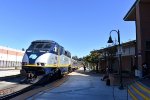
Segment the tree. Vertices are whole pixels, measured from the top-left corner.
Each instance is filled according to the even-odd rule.
[[[94,66],[92,67],[96,66],[96,70],[98,73],[98,69],[99,65],[98,67],[99,60],[101,53],[100,54],[99,50],[94,50],[90,52],[91,54],[91,58],[93,59],[91,59]]]
[[[22,51],[25,51],[24,47],[23,49],[22,47]]]
[[[95,65],[96,67],[96,71],[98,71],[98,66],[99,58],[101,54],[99,51],[100,50],[94,50],[90,52],[90,54],[85,57],[83,57],[83,59],[85,63],[85,64],[90,63],[92,65],[92,69],[95,69]]]

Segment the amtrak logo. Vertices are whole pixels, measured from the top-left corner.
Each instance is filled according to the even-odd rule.
[[[34,59],[38,58],[37,57],[37,55],[35,54],[31,54],[29,57],[29,58]]]

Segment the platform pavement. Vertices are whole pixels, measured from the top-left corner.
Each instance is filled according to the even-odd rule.
[[[16,69],[15,67],[11,67],[7,68],[0,68],[0,78],[2,78],[10,76],[19,75],[20,73],[20,68]]]
[[[50,98],[53,100],[83,100],[81,99],[90,100],[132,100],[130,96],[128,96],[127,91],[127,89],[125,88],[122,90],[119,89],[118,86],[111,86],[113,85],[107,86],[105,81],[101,81],[100,79],[102,78],[102,74],[96,73],[88,69],[84,72],[83,68],[80,68],[80,69],[76,71],[69,74],[69,79],[61,85],[51,90],[48,90],[42,91],[39,93],[28,98],[27,100],[44,100],[49,100]]]

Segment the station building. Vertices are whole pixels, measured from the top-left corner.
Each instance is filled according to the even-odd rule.
[[[135,65],[136,61],[135,59],[136,57],[135,58],[136,44],[136,40],[131,40],[133,41],[129,41],[121,44],[122,46],[121,56],[122,62],[122,72],[132,76],[136,75],[135,74],[135,70],[137,69]],[[101,70],[105,70],[107,66],[109,66],[113,72],[114,73],[119,73],[120,68],[119,63],[119,61],[118,56],[119,58],[118,49],[118,45],[114,45],[107,47],[99,50],[100,53],[102,54],[100,58],[99,65],[99,69]]]
[[[6,68],[13,67],[21,67],[22,60],[24,53],[24,51],[19,50],[7,47],[3,46],[0,46],[0,68],[4,68],[8,67]]]
[[[137,61],[136,65],[141,72],[142,72],[143,68],[142,65],[143,63],[147,63],[147,65],[149,68],[149,73],[150,71],[150,12],[149,14],[150,6],[150,0],[136,0],[136,1],[126,15],[125,14],[124,20],[127,21],[135,21],[136,31],[136,59]]]
[[[150,0],[136,0],[135,2],[127,13],[124,18],[124,21],[133,21],[135,22],[136,32],[136,40],[127,42],[120,45],[122,45],[122,71],[126,71],[130,73],[135,72],[136,69],[138,72],[138,76],[141,77],[143,76],[143,69],[142,65],[145,63],[147,63],[149,74],[150,72],[150,12],[149,14],[150,6]],[[100,60],[100,69],[104,69],[107,66],[111,66],[112,68],[115,72],[119,72],[118,59],[117,50],[117,46],[113,45],[115,46],[108,47],[100,50],[101,51],[103,55]]]

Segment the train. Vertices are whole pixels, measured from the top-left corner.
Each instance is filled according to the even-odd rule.
[[[25,52],[22,61],[22,68],[20,72],[25,78],[24,81],[27,81],[31,83],[35,83],[39,81],[45,77],[49,78],[54,77],[59,77],[59,78],[68,73],[74,70],[75,69],[77,69],[77,66],[75,66],[75,63],[77,63],[77,61],[72,59],[71,57],[71,53],[69,51],[65,50],[63,46],[60,45],[56,42],[52,40],[34,40],[36,41],[32,41],[30,45],[26,51]]]

